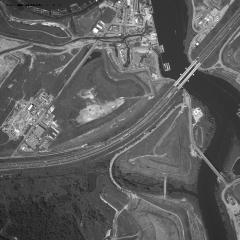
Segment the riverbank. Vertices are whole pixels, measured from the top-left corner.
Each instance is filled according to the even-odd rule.
[[[193,13],[194,11],[193,7],[192,0],[184,0],[185,3],[187,8],[187,14],[188,18],[187,25],[187,32],[185,40],[183,41],[184,45],[184,53],[187,57],[189,62],[191,62],[190,59],[189,55],[188,57],[188,52],[190,45],[191,42],[193,38],[196,34],[193,29],[192,26]]]
[[[199,121],[200,122],[197,122],[193,129],[194,134],[197,129],[195,128],[199,128],[202,139],[202,144],[200,145],[197,144],[203,152],[205,152],[210,144],[215,133],[216,129],[216,124],[213,117],[209,111],[206,105],[205,105],[195,97],[191,95],[192,109],[196,108],[200,108],[203,114],[203,115]],[[198,143],[197,139],[195,138],[196,143]]]
[[[205,70],[202,68],[198,69],[204,73],[211,75],[215,77],[220,78],[227,82],[237,89],[240,93],[240,84],[236,81],[237,75],[238,74],[233,75],[230,71],[228,71],[222,67],[221,66],[220,62],[221,55],[220,57],[221,51],[219,50],[223,47],[219,47],[219,48],[218,52],[214,55],[216,55],[216,68],[208,69],[210,70]],[[187,31],[186,38],[183,40],[184,44],[184,53],[187,57],[188,61],[191,62],[191,57],[190,59],[189,52],[190,44],[192,40],[196,34],[193,29],[192,26],[193,10],[194,12],[193,7],[192,0],[184,0],[185,3],[187,8],[187,15],[189,20],[187,22]],[[206,64],[206,61],[213,61],[209,58],[203,63]],[[225,15],[224,20],[227,19],[227,15],[226,17]]]
[[[185,86],[188,92],[199,100],[205,106],[209,109],[209,111],[216,121],[216,132],[206,152],[207,156],[214,165],[221,171],[223,163],[225,159],[220,153],[220,149],[227,151],[228,145],[225,144],[223,140],[226,139],[226,129],[230,125],[234,126],[235,131],[238,131],[239,125],[239,121],[236,116],[237,106],[240,101],[239,96],[239,92],[225,81],[211,75],[207,75],[203,72],[197,72]],[[155,13],[158,17],[155,21],[160,44],[165,37],[164,43],[167,55],[174,58],[174,64],[171,72],[167,75],[176,79],[184,70],[189,64],[188,58],[186,52],[188,48],[189,40],[193,31],[191,27],[192,9],[190,0],[183,1],[173,0],[167,3],[155,4],[153,0],[153,6]],[[215,190],[218,185],[216,177],[206,164],[202,164],[199,174],[198,181],[198,196],[201,212],[210,240],[227,240],[227,235],[217,203],[215,196]],[[166,33],[164,23],[170,21]],[[178,10],[175,10],[176,6],[178,6]],[[187,17],[182,18],[182,14]],[[170,5],[175,6],[171,8]],[[161,34],[163,31],[165,34]]]

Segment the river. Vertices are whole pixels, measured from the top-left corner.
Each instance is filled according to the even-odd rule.
[[[221,79],[199,72],[198,71],[186,86],[189,93],[199,99],[203,104],[207,106],[210,112],[215,119],[216,123],[216,132],[209,147],[206,152],[207,156],[217,169],[221,171],[228,152],[230,147],[228,143],[235,133],[240,140],[240,120],[236,114],[237,108],[240,101],[240,96],[239,92],[226,82]],[[177,79],[180,73],[183,73],[185,69],[189,64],[186,56],[184,52],[183,42],[186,36],[188,16],[187,15],[187,7],[185,1],[174,0],[162,1],[156,0],[152,0],[154,14],[154,18],[160,44],[164,44],[166,53],[166,57],[170,63],[172,71],[166,74],[167,77]],[[227,240],[227,233],[218,208],[215,196],[215,190],[217,186],[216,176],[209,170],[206,164],[202,164],[199,175],[198,182],[198,196],[200,208],[204,223],[210,240]]]

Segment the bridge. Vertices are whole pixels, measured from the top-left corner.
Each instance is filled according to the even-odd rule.
[[[180,76],[175,82],[173,85],[176,89],[176,91],[179,91],[190,78],[198,69],[201,65],[201,61],[200,63],[198,59],[195,59],[188,68],[186,68],[185,72],[182,74]],[[199,148],[198,148],[195,143],[194,149],[200,158],[204,161],[217,177],[217,179],[221,182],[226,186],[228,184],[223,175],[220,173],[218,171],[213,165]],[[169,95],[169,97],[172,93],[175,94],[172,91]]]
[[[217,177],[217,178],[220,182],[224,183],[225,186],[228,185],[228,184],[223,175],[220,173],[218,171],[213,165],[207,158],[200,149],[196,146],[194,148],[200,158],[204,160],[204,161],[208,166],[214,173]]]
[[[198,60],[194,60],[188,68],[186,68],[185,72],[182,74],[180,76],[175,82],[173,85],[175,87],[179,90],[183,87],[186,82],[189,81],[190,77],[194,75],[194,74],[198,69],[201,65],[201,64]]]

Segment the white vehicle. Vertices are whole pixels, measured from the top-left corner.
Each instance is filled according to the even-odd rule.
[[[164,46],[162,45],[159,46],[160,53],[164,53],[165,51]]]

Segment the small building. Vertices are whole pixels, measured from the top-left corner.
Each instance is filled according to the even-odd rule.
[[[39,125],[37,125],[34,131],[34,135],[38,137],[39,138],[42,136],[45,131],[45,129]]]
[[[38,144],[39,144],[39,141],[33,134],[31,135],[25,140],[26,144],[34,150],[35,150]]]
[[[58,135],[59,134],[59,130],[52,126],[51,125],[51,130],[56,134]]]
[[[96,28],[93,28],[92,32],[95,34],[97,34],[99,32],[98,28],[94,27]]]
[[[30,110],[31,112],[31,110],[34,105],[33,104],[29,104],[31,105],[27,108],[29,112]]]
[[[105,23],[101,20],[99,20],[98,23],[100,25],[103,27],[105,26]]]
[[[170,63],[164,63],[163,66],[164,71],[166,71],[166,72],[171,70]]]
[[[48,112],[51,113],[54,111],[55,107],[53,105],[49,108]]]
[[[97,24],[96,27],[97,29],[102,30],[103,30],[103,26],[99,24]]]

